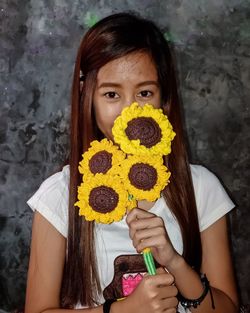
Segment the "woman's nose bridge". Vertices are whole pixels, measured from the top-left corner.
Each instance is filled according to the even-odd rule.
[[[125,100],[124,107],[129,106],[131,103],[136,102],[136,96],[133,94],[129,94],[131,95],[126,96]]]

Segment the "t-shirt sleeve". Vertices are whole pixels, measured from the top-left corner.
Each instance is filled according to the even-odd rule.
[[[51,176],[43,182],[39,188],[36,192],[27,202],[27,203],[33,211],[37,211],[47,219],[64,237],[67,237],[68,229],[68,213],[69,183],[69,169],[66,165],[62,171],[55,174]]]
[[[193,180],[196,197],[197,206],[200,231],[203,231],[215,222],[234,208],[234,204],[229,197],[227,193],[217,177],[211,172],[202,166],[193,166],[194,177]]]

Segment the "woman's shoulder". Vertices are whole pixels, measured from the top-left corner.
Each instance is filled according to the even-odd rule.
[[[43,188],[44,189],[48,189],[52,186],[56,186],[57,188],[61,188],[69,184],[69,176],[70,174],[69,165],[65,165],[62,169],[62,170],[57,172],[53,174],[43,181],[39,188],[39,189]]]
[[[58,196],[62,197],[62,200],[68,201],[69,180],[70,173],[69,166],[70,165],[67,165],[62,168],[62,170],[57,172],[53,174],[43,181],[38,189],[35,194],[38,197],[47,197],[52,196],[52,202],[55,197],[58,193]]]
[[[218,187],[223,189],[222,184],[216,175],[211,171],[205,167],[201,165],[194,164],[190,164],[191,174],[194,187],[195,190],[203,187],[204,188],[211,190],[218,188]]]
[[[37,211],[45,217],[64,237],[67,237],[68,219],[68,213],[69,191],[69,166],[67,165],[62,168],[62,170],[52,175],[42,182],[39,188],[34,194],[27,202],[29,206],[33,211]]]
[[[209,170],[205,166],[191,164],[190,166],[193,184],[196,201],[197,208],[200,227],[201,231],[205,229],[221,217],[230,211],[234,206],[234,204],[231,200],[222,184],[216,175]]]
[[[209,170],[205,167],[201,165],[195,164],[190,164],[191,173],[192,177],[192,179],[197,181],[198,183],[201,180],[207,180],[214,179],[218,180],[218,179],[215,174],[214,174]]]

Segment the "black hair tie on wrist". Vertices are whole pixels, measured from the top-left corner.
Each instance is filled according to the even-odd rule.
[[[116,299],[108,299],[104,302],[103,307],[103,313],[110,313],[110,310],[112,303],[116,302]]]
[[[215,309],[214,301],[212,293],[209,282],[205,274],[201,274],[201,281],[204,287],[204,290],[202,294],[199,298],[195,299],[187,299],[183,297],[179,292],[178,297],[178,299],[183,307],[186,309],[191,307],[196,308],[197,308],[197,306],[201,304],[201,303],[209,292],[210,292],[211,301],[212,305],[212,308]]]

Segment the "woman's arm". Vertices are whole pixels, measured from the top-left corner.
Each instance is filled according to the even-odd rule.
[[[147,211],[138,208],[132,210],[128,215],[127,220],[130,230],[130,235],[137,252],[142,252],[144,248],[150,247],[157,262],[168,269],[175,279],[175,284],[180,293],[187,299],[198,299],[202,294],[204,289],[199,276],[174,249],[168,236],[163,220],[159,217]],[[191,308],[191,312],[204,313],[234,313],[238,312],[238,301],[229,247],[227,230],[226,217],[223,217],[216,222],[201,233],[202,250],[203,254],[201,271],[206,274],[212,288],[212,293],[214,298],[215,310],[212,309],[210,295],[208,294],[197,309]]]
[[[32,229],[32,234],[30,258],[27,283],[25,307],[25,313],[37,313],[44,312],[48,313],[51,312],[55,313],[60,312],[72,312],[72,310],[68,310],[60,309],[60,293],[63,271],[66,252],[66,240],[41,214],[35,211]],[[99,307],[94,310],[97,313],[102,313],[102,307]],[[78,310],[79,313],[83,312],[87,313],[91,309],[86,309],[82,310]]]
[[[206,274],[211,286],[215,306],[215,310],[212,310],[211,302],[211,298],[209,293],[201,304],[197,309],[191,309],[192,312],[203,313],[213,312],[228,313],[234,313],[238,312],[238,299],[234,277],[229,245],[227,229],[226,217],[224,216],[201,233],[202,250],[203,254],[201,272]],[[174,276],[176,285],[183,296],[190,299],[199,298],[203,291],[203,287],[197,274],[187,264],[182,257],[177,257],[177,260],[167,267]]]
[[[59,299],[65,256],[66,240],[41,214],[36,211],[34,215],[32,230],[32,235],[30,257],[27,284],[26,294],[25,313],[37,313],[49,308],[54,308],[59,307]]]

